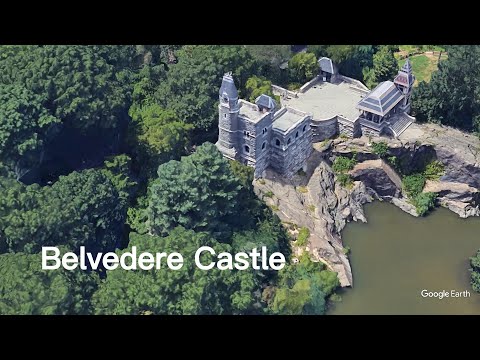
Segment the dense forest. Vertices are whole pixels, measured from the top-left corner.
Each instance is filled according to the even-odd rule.
[[[135,46],[5,46],[0,46],[0,314],[322,314],[339,283],[335,274],[305,255],[278,273],[265,271],[201,271],[190,265],[174,272],[167,270],[143,271],[42,271],[39,251],[42,246],[59,246],[74,253],[83,245],[91,252],[117,251],[118,255],[136,245],[146,251],[180,251],[187,256],[203,244],[225,251],[243,251],[264,245],[290,256],[290,236],[270,209],[254,195],[252,185],[253,169],[224,159],[216,149],[218,92],[223,74],[232,70],[241,97],[252,99],[262,93],[271,94],[271,83],[294,89],[317,75],[317,57],[330,56],[339,66],[340,72],[363,81],[370,87],[393,77],[397,73],[396,46],[324,45],[309,46],[307,51],[293,54],[290,46],[139,45]],[[480,46],[448,47],[448,59],[441,63],[430,83],[421,83],[413,102],[419,120],[440,122],[471,131],[480,130],[477,82],[480,78],[477,62]]]

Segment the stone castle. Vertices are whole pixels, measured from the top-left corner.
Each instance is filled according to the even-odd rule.
[[[314,143],[342,134],[350,138],[364,136],[375,137],[379,136],[398,137],[415,119],[409,115],[411,95],[415,78],[408,58],[393,81],[384,81],[370,91],[359,81],[340,75],[330,59],[324,57],[319,60],[319,76],[302,86],[298,92],[290,91],[277,86],[272,86],[273,94],[281,96],[281,104],[277,104],[270,96],[261,95],[253,103],[240,99],[232,75],[228,73],[224,75],[219,93],[219,137],[216,145],[225,157],[255,168],[255,178],[261,177],[268,166],[283,176],[290,177],[305,168],[307,159],[312,153]]]

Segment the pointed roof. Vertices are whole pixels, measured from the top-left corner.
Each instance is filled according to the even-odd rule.
[[[326,73],[334,74],[334,68],[333,63],[331,59],[326,57],[323,57],[318,60],[318,61],[321,71],[328,72]]]
[[[263,94],[256,98],[255,103],[258,107],[266,108],[267,109],[271,111],[271,110],[275,109],[276,105],[276,103],[270,96]]]
[[[364,98],[357,104],[356,108],[358,109],[367,111],[381,116],[385,116],[390,110],[404,98],[403,94],[399,91],[393,82],[389,81],[384,81],[379,84]]]
[[[238,92],[233,79],[232,74],[231,72],[224,74],[221,86],[219,92],[220,97],[222,97],[225,95],[231,100],[238,99]]]
[[[409,58],[407,57],[406,61],[403,66],[402,65],[401,71],[404,72],[408,74],[412,73],[412,68]]]
[[[409,58],[407,58],[404,64],[398,73],[394,80],[394,83],[403,86],[408,87],[412,86],[415,81],[415,76],[413,75],[413,71]]]

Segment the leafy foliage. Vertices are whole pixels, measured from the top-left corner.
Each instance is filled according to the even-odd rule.
[[[308,240],[310,236],[310,232],[308,228],[304,227],[302,227],[299,231],[298,238],[297,236],[296,244],[299,246],[304,246],[308,244]]]
[[[150,228],[154,234],[166,235],[172,229],[179,226],[198,231],[209,231],[214,235],[229,234],[231,230],[228,224],[235,215],[238,193],[241,188],[239,182],[233,175],[227,162],[213,144],[205,143],[197,148],[196,152],[190,156],[184,157],[179,161],[171,161],[160,166],[158,170],[158,179],[152,184],[148,213]]]
[[[324,264],[311,261],[310,256],[306,254],[300,258],[300,263],[288,265],[280,271],[279,276],[278,288],[276,289],[274,298],[270,305],[273,313],[288,315],[315,314],[321,314],[325,313],[326,298],[331,295],[340,284],[336,273],[324,269]]]
[[[373,65],[371,69],[367,67],[363,69],[363,77],[366,84],[369,88],[372,88],[382,81],[391,80],[394,78],[398,71],[398,63],[394,55],[394,50],[389,46],[380,46],[379,51],[373,55]]]
[[[389,148],[387,143],[383,141],[379,141],[381,142],[372,142],[372,146],[373,152],[377,155],[382,158],[386,157],[387,154],[388,156],[388,152]]]
[[[41,255],[18,253],[16,254],[0,254],[0,315],[53,315],[76,314],[89,314],[91,310],[90,299],[98,284],[98,276],[93,273],[87,273],[80,270],[68,271],[62,269],[54,270],[41,270]]]
[[[276,100],[278,106],[280,103],[280,97],[273,94],[271,86],[272,86],[271,81],[256,76],[252,76],[247,80],[246,85],[246,96],[249,101],[254,102],[256,98],[263,94],[267,95],[271,97]]]
[[[12,252],[21,252],[34,253],[39,252],[42,246],[50,246],[65,245],[75,252],[80,246],[84,246],[91,252],[113,249],[122,236],[122,226],[125,220],[125,203],[113,185],[101,171],[93,170],[86,170],[81,172],[74,172],[67,176],[62,177],[50,187],[41,187],[35,184],[28,186],[0,177],[0,188],[2,195],[0,199],[0,231],[3,235],[7,249]]]
[[[290,59],[288,68],[290,73],[290,80],[294,82],[302,83],[302,84],[312,79],[317,75],[318,71],[318,65],[316,56],[312,53],[298,53]]]
[[[425,178],[429,180],[437,180],[444,174],[445,170],[445,166],[440,161],[436,160],[435,160],[427,164],[426,168],[424,172]]]
[[[92,301],[94,305],[96,314],[170,314],[174,315],[203,314],[230,314],[247,313],[252,310],[255,299],[253,293],[257,285],[253,271],[222,271],[215,268],[208,271],[199,270],[193,261],[185,261],[182,269],[173,271],[167,268],[148,270],[126,271],[120,268],[107,272],[107,277],[100,285],[99,290],[95,293]],[[129,250],[132,246],[136,246],[147,252],[180,252],[185,259],[192,260],[197,249],[202,246],[210,246],[218,253],[223,251],[231,252],[231,247],[226,244],[220,244],[211,239],[206,234],[198,233],[180,227],[175,229],[165,238],[146,235],[131,234]],[[210,254],[206,253],[200,260],[204,263],[214,260]],[[120,255],[122,251],[116,251]]]
[[[479,100],[480,78],[480,46],[466,45],[446,46],[448,58],[438,64],[438,71],[434,72],[429,83],[421,82],[412,96],[412,107],[418,120],[436,122],[470,131],[478,131],[480,127],[480,104]]]
[[[215,105],[218,100],[218,93],[222,77],[225,72],[232,71],[240,91],[243,92],[247,80],[253,72],[254,62],[251,56],[243,46],[227,46],[200,45],[196,46],[185,46],[177,52],[178,64],[171,66],[166,81],[162,82],[155,92],[155,98],[163,108],[175,111],[179,118],[194,126],[194,134],[202,140],[213,140],[215,136],[215,127],[217,123],[217,110]]]
[[[403,187],[405,191],[408,196],[413,198],[414,197],[421,193],[425,185],[426,180],[424,175],[422,174],[416,173],[418,174],[414,174],[406,176],[402,179]]]
[[[435,207],[435,201],[437,197],[437,193],[428,192],[424,192],[426,193],[421,193],[417,195],[413,198],[413,203],[419,216],[423,216],[427,214],[429,211]]]
[[[474,291],[479,292],[480,292],[480,250],[478,250],[475,256],[470,258],[471,272],[471,284]]]
[[[357,162],[355,157],[351,158],[351,159],[346,157],[340,156],[339,156],[334,159],[333,167],[332,167],[335,173],[339,173],[338,174],[347,172],[353,169]]]

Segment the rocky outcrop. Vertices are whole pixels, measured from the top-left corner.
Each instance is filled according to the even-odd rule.
[[[381,198],[388,198],[399,197],[401,192],[401,179],[395,171],[384,161],[380,159],[368,160],[357,164],[349,173],[354,180],[358,180],[365,184],[365,186],[374,190]]]
[[[480,205],[480,193],[478,188],[472,187],[465,183],[442,181],[433,181],[427,180],[424,190],[424,192],[432,192],[437,193],[440,204],[445,207],[458,214],[460,217],[465,218],[471,216],[480,216],[479,203]]]
[[[374,199],[362,182],[355,182],[353,187],[348,190],[343,188],[335,181],[335,177],[327,161],[320,158],[317,151],[313,157],[316,165],[312,172],[306,176],[298,176],[289,180],[280,177],[273,171],[267,170],[264,178],[254,181],[255,192],[274,210],[283,222],[296,224],[300,227],[306,227],[310,229],[309,249],[311,253],[317,260],[325,262],[329,268],[338,273],[341,286],[352,286],[352,275],[350,265],[341,241],[340,233],[348,221],[366,221],[363,211],[363,204]]]
[[[353,282],[349,261],[345,254],[341,239],[341,232],[349,221],[366,221],[362,205],[375,199],[386,200],[413,216],[418,216],[415,207],[403,196],[401,179],[396,170],[385,161],[378,158],[372,149],[371,139],[360,138],[347,140],[339,139],[320,144],[315,144],[313,153],[308,160],[305,175],[287,179],[267,169],[264,178],[254,181],[255,193],[273,209],[283,222],[309,228],[311,234],[308,249],[317,260],[325,263],[332,270],[337,272],[342,286],[352,286]],[[397,166],[404,173],[421,172],[434,158],[445,166],[445,174],[437,181],[427,181],[424,191],[438,193],[438,203],[463,217],[480,216],[480,141],[474,137],[453,130],[431,125],[412,124],[402,135],[399,140],[381,139],[388,144],[388,157],[394,157]],[[353,180],[353,186],[347,189],[339,184],[330,166],[336,156],[355,157],[358,162],[349,174]]]

